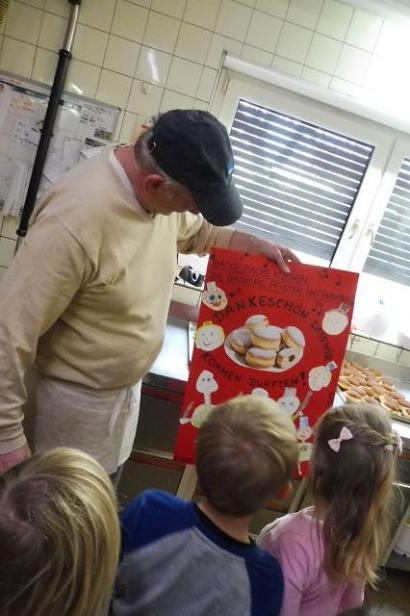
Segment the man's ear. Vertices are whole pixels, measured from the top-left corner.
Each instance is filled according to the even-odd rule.
[[[151,128],[148,124],[143,124],[134,128],[130,138],[130,143],[135,144],[139,137],[144,133]]]
[[[289,498],[293,491],[293,486],[289,480],[280,490],[276,493],[275,498],[279,500],[285,500]]]
[[[143,180],[143,186],[145,190],[150,192],[157,191],[164,185],[165,181],[164,177],[159,174],[150,174],[145,176]]]

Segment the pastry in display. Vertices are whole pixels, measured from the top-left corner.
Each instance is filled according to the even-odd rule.
[[[353,388],[347,389],[345,392],[346,398],[348,401],[356,403],[361,401],[366,397],[370,397],[368,396],[367,395],[366,388],[362,387],[355,387]]]
[[[410,403],[401,393],[396,390],[393,380],[385,376],[379,369],[373,368],[367,368],[362,366],[356,362],[350,362],[345,360],[342,367],[338,384],[339,389],[343,391],[348,401],[353,402],[364,402],[370,404],[378,404],[390,412],[394,417],[410,422]]]
[[[344,391],[345,391],[351,388],[350,382],[346,376],[340,376],[339,379],[338,385],[341,390]]]

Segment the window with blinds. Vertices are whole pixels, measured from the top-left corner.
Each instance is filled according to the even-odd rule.
[[[391,195],[370,250],[363,271],[406,285],[410,285],[410,158],[404,158]]]
[[[293,249],[331,261],[343,232],[374,149],[371,145],[349,138],[337,133],[240,99],[236,112],[230,135],[235,158],[234,178],[244,204],[244,214],[236,226],[241,229],[265,237],[286,245]]]

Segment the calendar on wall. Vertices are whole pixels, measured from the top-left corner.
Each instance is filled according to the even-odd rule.
[[[48,87],[0,73],[0,211],[5,215],[19,216],[24,202],[47,108],[50,90]],[[92,154],[96,149],[109,143],[113,140],[121,109],[86,99],[70,94],[64,94],[60,106],[40,186],[39,197],[62,175],[78,162],[82,155],[87,156]]]

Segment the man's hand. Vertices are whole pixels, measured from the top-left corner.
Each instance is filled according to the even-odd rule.
[[[257,237],[250,234],[235,231],[231,238],[229,246],[230,249],[253,254],[259,254],[268,258],[274,261],[282,272],[286,273],[290,273],[290,270],[286,262],[295,262],[300,263],[300,259],[288,248]]]
[[[24,446],[14,451],[4,454],[0,454],[0,476],[4,474],[7,470],[15,466],[24,460],[31,456],[31,451],[26,443]]]

